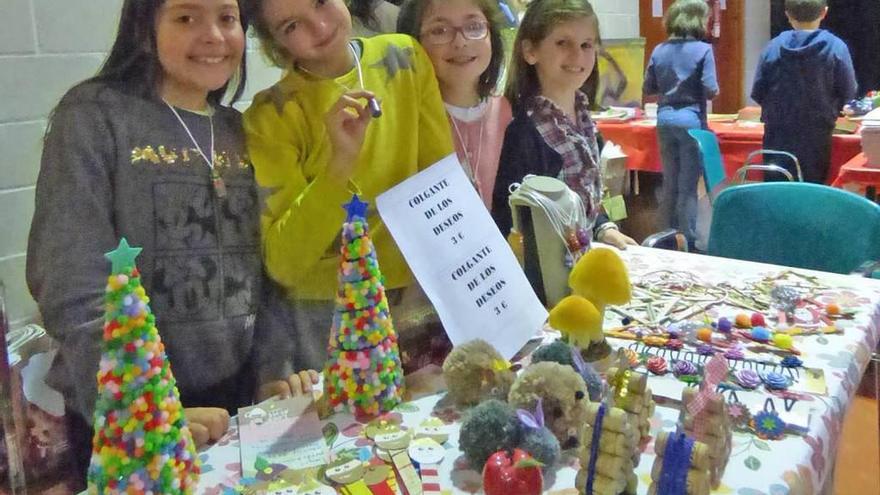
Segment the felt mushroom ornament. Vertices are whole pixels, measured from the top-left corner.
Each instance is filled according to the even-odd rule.
[[[595,362],[607,357],[611,351],[605,340],[602,329],[607,305],[627,304],[631,298],[631,285],[625,264],[614,249],[597,247],[589,251],[580,258],[569,275],[569,285],[573,293],[559,302],[550,313],[550,325],[566,335],[571,343],[582,350],[586,360]]]

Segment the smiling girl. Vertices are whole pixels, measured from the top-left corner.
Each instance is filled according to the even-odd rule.
[[[492,215],[504,235],[510,231],[512,221],[508,198],[511,184],[520,182],[529,174],[557,177],[580,196],[588,219],[598,240],[622,248],[635,242],[620,232],[601,210],[601,190],[598,149],[595,126],[590,118],[587,98],[580,90],[595,66],[599,37],[598,17],[587,0],[541,0],[530,4],[523,18],[514,46],[510,77],[505,93],[514,110],[514,118],[506,132],[501,154],[499,170],[494,189]]]
[[[252,0],[254,26],[270,59],[287,71],[281,81],[257,95],[245,115],[248,150],[254,164],[257,180],[265,194],[261,219],[263,253],[269,275],[282,285],[293,305],[296,328],[292,334],[296,365],[304,369],[323,366],[334,307],[339,261],[339,233],[346,214],[341,206],[356,192],[372,206],[367,214],[373,242],[380,262],[392,314],[403,296],[402,290],[415,282],[396,244],[374,209],[376,196],[454,151],[450,131],[430,59],[414,39],[398,34],[351,39],[352,19],[342,0]]]
[[[399,31],[415,36],[423,45],[434,66],[452,129],[458,158],[471,178],[488,209],[492,208],[492,196],[504,132],[512,117],[510,105],[503,96],[493,94],[504,62],[504,49],[501,37],[501,13],[493,0],[411,0],[404,5],[398,24]]]
[[[225,93],[236,99],[245,83],[244,22],[237,0],[125,0],[114,46],[98,74],[68,90],[50,117],[36,189],[36,204],[28,246],[27,280],[49,333],[62,345],[48,377],[50,384],[64,395],[77,474],[84,480],[91,452],[91,424],[96,395],[104,310],[104,289],[109,268],[103,254],[113,249],[122,237],[143,250],[137,262],[196,443],[218,439],[226,430],[230,412],[253,401],[255,372],[264,382],[287,378],[290,355],[269,332],[274,328],[257,316],[262,284],[257,197],[253,171],[245,155],[240,113],[220,103]]]

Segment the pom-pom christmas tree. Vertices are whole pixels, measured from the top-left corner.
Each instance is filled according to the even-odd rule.
[[[403,393],[403,375],[397,341],[383,285],[383,280],[368,229],[366,218],[367,205],[355,195],[345,206],[347,217],[342,229],[341,261],[338,278],[339,286],[328,347],[329,357],[324,369],[325,395],[331,407],[337,411],[347,409],[356,416],[374,416],[391,410],[400,403]]]
[[[106,312],[100,366],[98,373],[98,395],[94,419],[93,453],[88,473],[89,493],[113,493],[140,494],[151,493],[176,494],[192,493],[197,484],[199,472],[193,440],[184,418],[177,388],[155,322],[155,318],[148,305],[149,300],[141,283],[135,260],[141,249],[130,247],[124,237],[116,249],[104,255],[112,262],[112,272],[108,279],[105,297]]]

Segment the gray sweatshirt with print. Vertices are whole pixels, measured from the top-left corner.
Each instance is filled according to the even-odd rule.
[[[49,384],[63,393],[67,406],[91,419],[97,388],[96,382],[103,325],[103,296],[110,265],[102,254],[115,248],[121,236],[144,249],[136,261],[184,403],[221,383],[241,382],[254,372],[260,382],[287,376],[292,352],[285,315],[277,306],[281,298],[261,297],[261,293],[275,295],[262,273],[259,232],[259,198],[252,168],[246,158],[239,112],[222,106],[211,116],[177,110],[206,155],[211,153],[211,124],[213,120],[215,166],[226,184],[226,198],[220,198],[214,193],[207,164],[170,108],[160,100],[136,97],[102,83],[82,83],[67,94],[56,109],[45,142],[36,192],[36,206],[28,244],[27,282],[41,312],[47,331],[62,344],[50,373]],[[209,400],[219,407],[232,407],[246,399],[226,397],[221,389]]]

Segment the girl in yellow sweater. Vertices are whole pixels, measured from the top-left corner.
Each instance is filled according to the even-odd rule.
[[[256,95],[252,106],[244,115],[248,149],[262,193],[263,208],[261,218],[263,253],[268,274],[285,288],[293,304],[294,363],[298,368],[320,368],[324,362],[337,282],[340,230],[345,213],[341,206],[355,191],[371,205],[368,220],[393,310],[401,290],[414,282],[403,258],[374,208],[376,196],[454,151],[450,130],[430,59],[414,39],[400,34],[351,39],[351,17],[342,0],[252,0],[252,20],[268,56],[286,72],[280,82]]]

